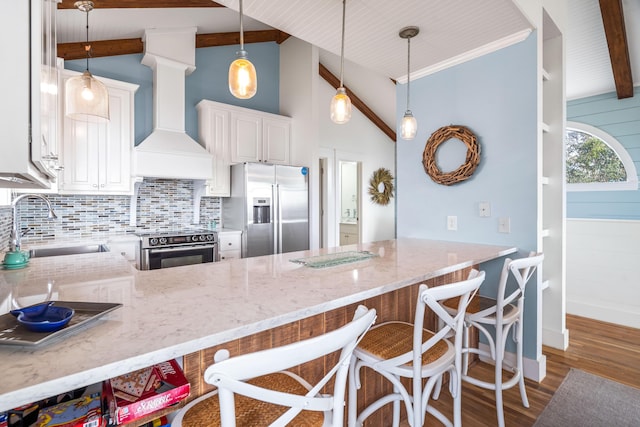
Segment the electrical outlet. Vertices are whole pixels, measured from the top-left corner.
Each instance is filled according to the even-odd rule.
[[[480,202],[479,205],[479,216],[482,217],[489,217],[491,216],[491,212],[490,203],[488,202]]]
[[[510,217],[500,217],[499,220],[499,229],[498,231],[502,233],[510,233]]]
[[[457,216],[448,216],[447,219],[447,230],[454,231],[458,230],[457,229]]]

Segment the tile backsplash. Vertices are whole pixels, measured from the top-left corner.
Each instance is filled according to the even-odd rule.
[[[100,238],[108,235],[147,230],[173,229],[193,225],[193,180],[145,179],[140,186],[137,201],[137,227],[129,226],[131,196],[99,195],[47,195],[58,218],[54,220],[47,219],[47,208],[43,200],[35,199],[21,200],[16,208],[20,229],[32,228],[22,239],[23,243],[36,240],[53,240],[59,238]],[[220,224],[221,212],[221,199],[217,197],[202,197],[200,205],[200,224],[204,229],[210,221],[215,220]],[[8,251],[10,232],[12,225],[12,208],[4,205],[0,210],[0,248]]]

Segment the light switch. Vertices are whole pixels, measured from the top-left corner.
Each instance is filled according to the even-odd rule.
[[[457,216],[448,216],[447,219],[447,230],[454,231],[458,230],[457,229]]]
[[[479,205],[479,216],[482,217],[489,217],[491,216],[491,212],[490,203],[488,202],[480,202]]]
[[[498,231],[502,233],[510,233],[510,217],[500,217],[499,220],[499,227]]]

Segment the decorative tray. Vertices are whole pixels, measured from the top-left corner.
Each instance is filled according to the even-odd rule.
[[[344,252],[339,252],[325,255],[321,255],[303,258],[293,259],[289,260],[292,262],[301,264],[313,268],[322,268],[361,261],[369,259],[379,255],[366,251],[346,251]]]
[[[34,346],[59,336],[65,334],[86,324],[122,306],[122,304],[118,303],[74,302],[70,301],[54,301],[52,305],[68,307],[74,309],[75,313],[69,322],[64,328],[51,332],[33,332],[18,323],[16,317],[9,313],[0,315],[0,345],[11,345]]]

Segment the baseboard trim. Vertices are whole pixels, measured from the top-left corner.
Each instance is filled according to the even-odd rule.
[[[542,344],[548,346],[565,351],[568,347],[569,341],[569,332],[566,328],[562,331],[551,330],[543,328],[542,335]]]
[[[546,356],[541,354],[538,360],[523,357],[523,370],[525,378],[535,381],[539,383],[546,377]],[[516,354],[511,352],[505,352],[504,358],[507,363],[514,366],[516,365]],[[480,342],[479,347],[480,351],[490,352],[489,345]],[[495,364],[492,359],[483,357],[481,355],[480,359],[484,362],[491,364]]]
[[[606,307],[600,304],[594,304],[583,302],[567,300],[567,313],[579,316],[629,327],[640,328],[640,312],[635,312],[623,309],[619,306],[615,307]]]

